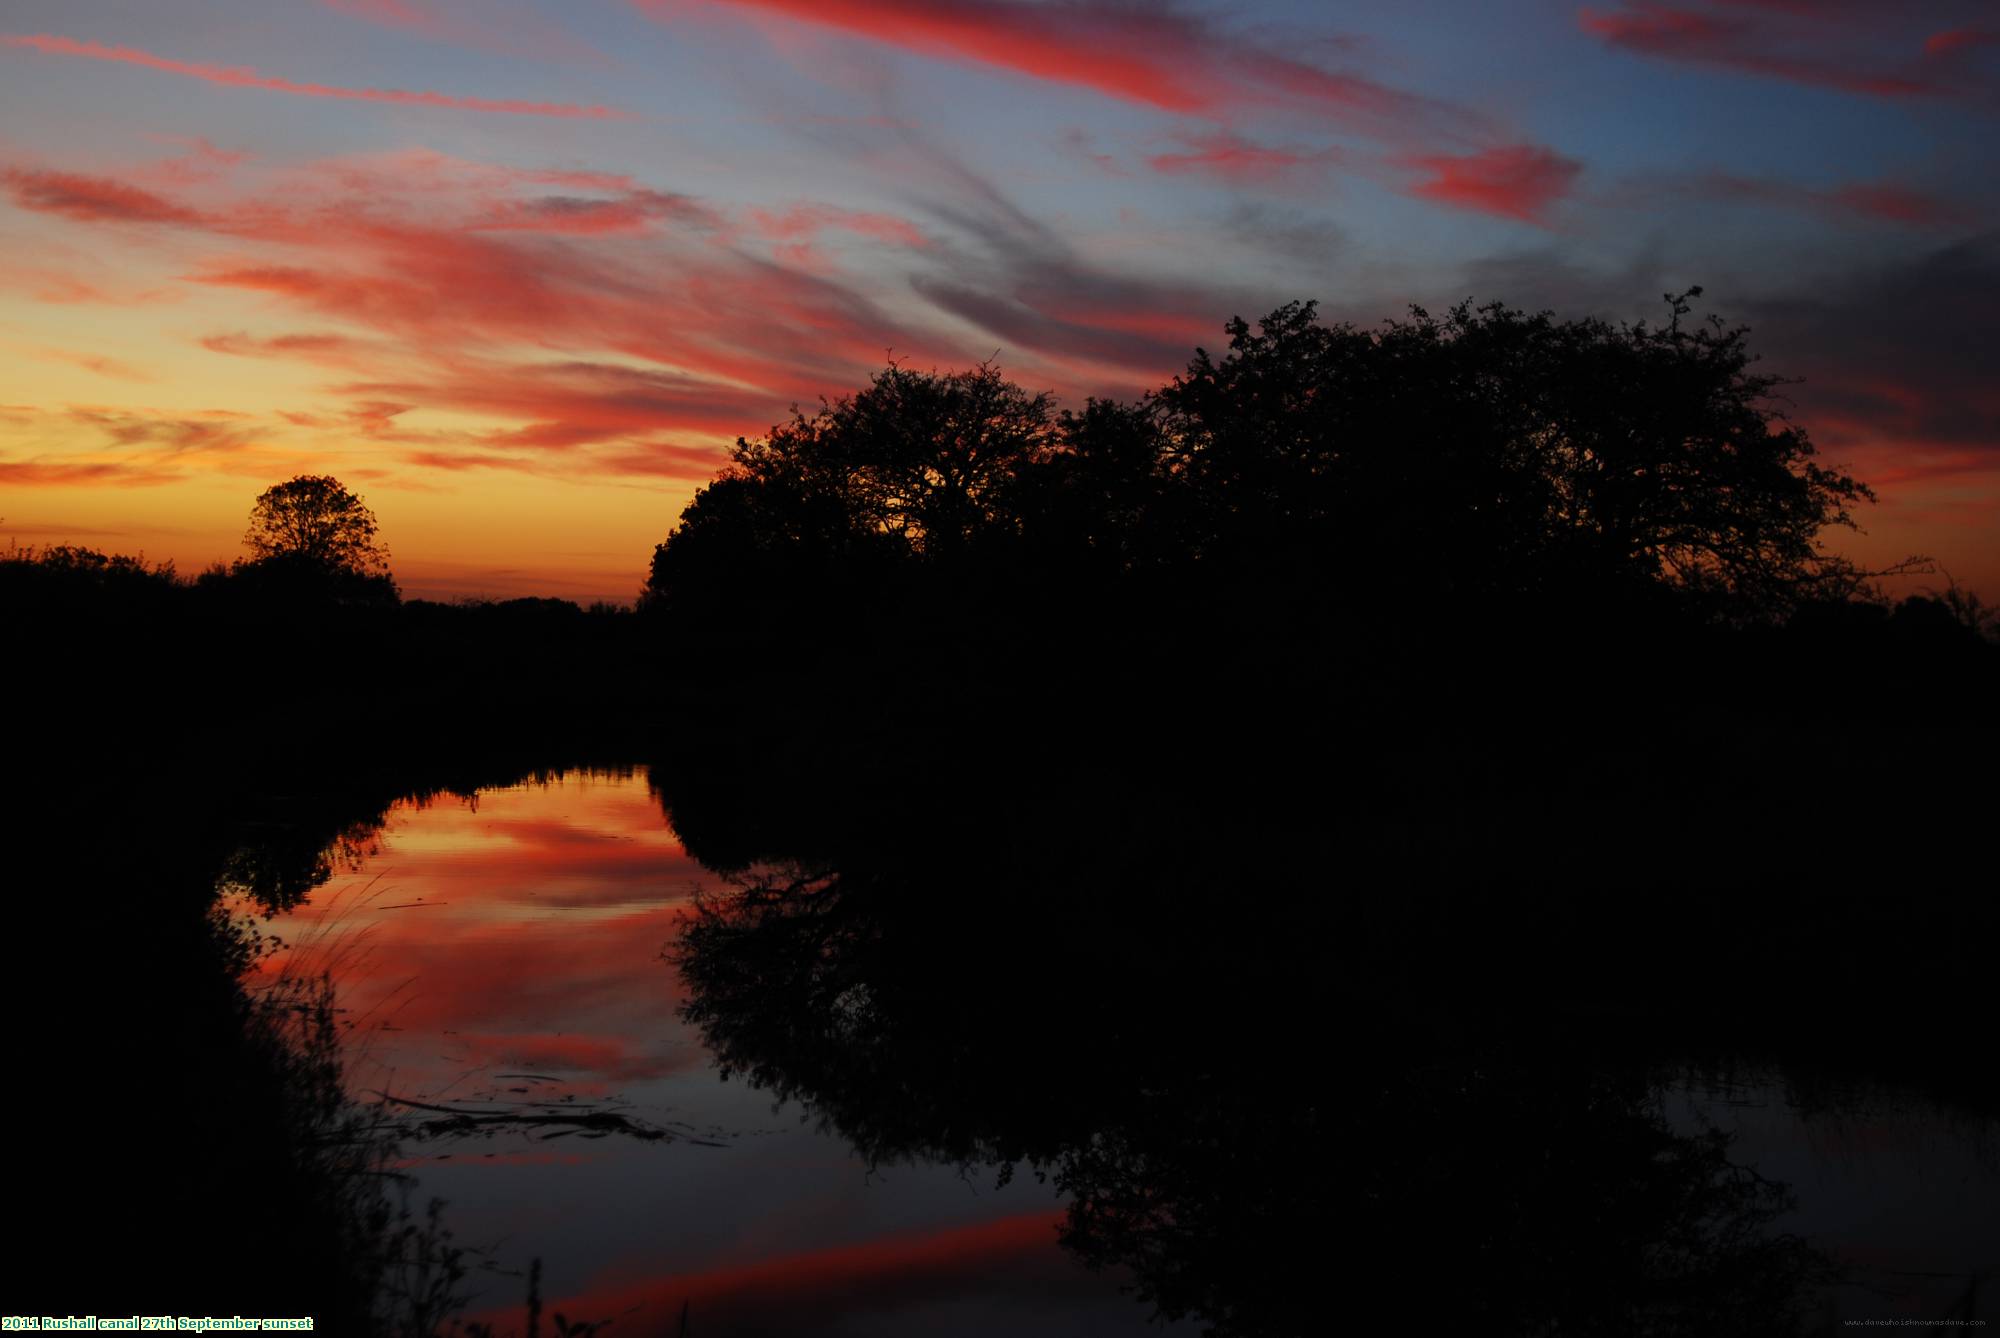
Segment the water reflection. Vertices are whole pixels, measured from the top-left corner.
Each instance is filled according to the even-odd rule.
[[[1792,1204],[1785,1188],[1731,1157],[1726,1135],[1671,1129],[1647,1077],[1556,1048],[1441,1047],[1399,1018],[1337,1002],[1300,960],[1275,951],[1248,974],[1189,976],[1168,994],[1154,993],[1149,961],[1128,962],[1092,943],[1090,966],[1024,975],[1018,941],[969,933],[959,916],[912,910],[879,885],[852,889],[839,875],[764,877],[703,901],[680,946],[687,1008],[722,1065],[811,1110],[875,1160],[1033,1165],[1069,1197],[1062,1241],[1087,1264],[1131,1268],[1140,1298],[1170,1317],[1194,1316],[1217,1335],[1298,1334],[1357,1319],[1502,1333],[1633,1332],[1777,1333],[1791,1330],[1828,1262],[1798,1239],[1768,1227]]]
[[[1373,896],[1321,848],[1329,824],[1285,807],[1124,787],[1092,806],[1088,774],[1004,791],[761,787],[749,768],[661,766],[646,772],[575,773],[461,798],[406,802],[343,831],[328,859],[269,863],[289,960],[328,966],[340,980],[351,1086],[457,1111],[604,1111],[672,1138],[646,1142],[578,1121],[435,1130],[403,1168],[450,1202],[454,1230],[515,1266],[542,1256],[551,1301],[629,1332],[670,1332],[687,1305],[700,1333],[1137,1333],[1154,1314],[1226,1335],[1294,1334],[1323,1329],[1712,1334],[1829,1331],[1858,1316],[1988,1317],[1973,1276],[2000,1257],[2000,1174],[1978,1158],[1991,1123],[1983,1079],[1944,1067],[1908,1023],[1915,1010],[1967,1015],[1950,978],[1919,995],[1821,1000],[1807,1019],[1774,944],[1818,969],[1854,929],[1828,914],[1812,928],[1693,898],[1615,956],[1578,950],[1632,929],[1630,910],[1405,888]],[[1942,1150],[1928,1162],[1862,1183],[1850,1149],[1804,1158],[1833,1108],[1899,1156],[1926,1138]],[[1757,1056],[1749,1086],[1687,1085],[1685,1059]],[[509,1320],[511,1290],[487,1298]]]
[[[741,1083],[720,1083],[698,1034],[677,1017],[686,999],[661,950],[675,939],[697,888],[720,884],[685,853],[638,774],[600,771],[397,804],[385,814],[363,853],[266,926],[286,947],[256,966],[259,977],[329,969],[339,982],[349,1088],[363,1102],[384,1091],[424,1104],[403,1110],[405,1171],[422,1194],[444,1197],[454,1235],[516,1273],[538,1256],[549,1306],[583,1318],[618,1317],[618,1332],[670,1332],[686,1304],[694,1333],[1112,1333],[1145,1330],[1144,1316],[1118,1294],[1118,1277],[1095,1277],[1059,1249],[1056,1191],[1029,1179],[1002,1192],[941,1165],[874,1174],[840,1137],[820,1132]],[[521,1281],[488,1275],[475,1313],[517,1330]],[[668,1132],[656,1142],[558,1119],[584,1112],[610,1111],[634,1128]],[[432,1106],[466,1114],[558,1117],[425,1129],[450,1117]]]
[[[703,1063],[702,1053],[673,1025],[677,999],[661,978],[659,947],[675,934],[686,895],[706,875],[683,851],[632,774],[583,772],[550,783],[405,802],[380,819],[368,841],[375,850],[276,926],[290,951],[261,964],[260,972],[330,970],[339,981],[345,1016],[354,1024],[348,1064],[357,1086],[428,1101],[506,1091],[527,1081],[500,1075],[560,1073],[565,1094],[594,1096]]]
[[[1993,906],[1953,885],[1885,895],[1707,886],[1655,899],[1613,890],[1489,887],[1375,827],[1366,785],[1241,767],[1243,748],[1195,739],[1149,742],[1126,757],[1075,744],[1058,767],[995,742],[976,763],[918,753],[888,772],[789,756],[760,772],[724,759],[670,760],[652,773],[664,810],[730,887],[703,897],[676,950],[693,1022],[726,1070],[809,1110],[875,1162],[1033,1168],[1066,1195],[1063,1244],[1084,1263],[1128,1269],[1152,1309],[1222,1334],[1279,1335],[1342,1327],[1519,1333],[1775,1333],[1830,1330],[1856,1317],[1984,1318],[1979,1281],[2000,1259],[2000,1175],[1981,1152],[1999,1106],[1990,1065],[1964,1063],[1991,1019],[1974,964],[1996,926]],[[1775,1169],[1810,1126],[1802,1116],[1789,1143],[1738,1139],[1725,1101],[1690,1099],[1675,1075],[1735,1059],[1785,1074],[1791,1092],[1960,1111],[1948,1193],[1914,1178],[1871,1187],[1872,1220],[1838,1220]],[[1935,1286],[1890,1288],[1877,1261],[1900,1232],[1907,1278],[1928,1270]],[[1545,829],[1498,833],[1512,847],[1543,841],[1559,859],[1567,827],[1553,814]],[[1477,822],[1443,813],[1455,861],[1483,839]],[[1915,1193],[1934,1223],[1927,1233],[1885,1208]]]

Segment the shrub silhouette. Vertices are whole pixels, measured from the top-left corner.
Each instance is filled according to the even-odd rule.
[[[1828,525],[1852,525],[1850,507],[1873,496],[1863,484],[1817,465],[1808,436],[1767,407],[1778,378],[1751,373],[1746,330],[1711,321],[1685,325],[1696,290],[1668,298],[1672,314],[1666,326],[1529,316],[1500,304],[1455,307],[1441,320],[1420,309],[1375,331],[1320,324],[1311,304],[1291,304],[1250,327],[1233,320],[1229,353],[1218,361],[1205,352],[1151,401],[1169,447],[1168,466],[1200,506],[1196,542],[1218,559],[1305,565],[1340,583],[1392,574],[1397,585],[1473,600],[1599,596],[1664,588],[1703,616],[1760,617],[1782,614],[1851,571],[1820,553],[1815,540]]]
[[[1442,608],[1461,618],[1653,613],[1704,622],[1776,621],[1807,603],[1852,593],[1860,574],[1817,546],[1827,526],[1853,525],[1852,508],[1873,496],[1864,484],[1817,464],[1809,437],[1771,406],[1778,378],[1753,372],[1746,329],[1686,320],[1698,289],[1670,298],[1667,323],[1620,325],[1462,303],[1440,318],[1419,308],[1374,330],[1321,323],[1312,303],[1293,303],[1251,325],[1234,319],[1221,357],[1200,349],[1183,375],[1133,405],[1097,401],[1058,417],[1049,395],[1024,392],[989,365],[951,374],[889,366],[862,390],[737,447],[722,477],[699,492],[655,557],[642,602],[721,630],[889,600],[906,616],[1026,579],[1087,590],[1168,575],[1181,589],[1278,591],[1294,618],[1408,621]]]

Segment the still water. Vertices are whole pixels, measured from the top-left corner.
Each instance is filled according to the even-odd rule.
[[[658,1141],[558,1126],[405,1143],[419,1197],[443,1197],[453,1235],[513,1271],[539,1257],[551,1306],[584,1320],[619,1316],[618,1333],[670,1330],[687,1302],[691,1331],[927,1334],[1160,1332],[1108,1274],[1092,1274],[1057,1247],[1058,1197],[1028,1174],[996,1189],[993,1174],[932,1165],[867,1166],[843,1140],[739,1081],[722,1082],[695,1032],[677,1018],[683,986],[663,954],[697,890],[718,881],[685,854],[641,774],[571,772],[554,781],[396,807],[378,836],[305,904],[261,926],[283,942],[258,971],[332,972],[344,1018],[347,1082],[357,1099],[395,1098],[475,1112],[610,1110],[670,1136]],[[474,1313],[490,1308],[517,1323],[522,1282],[494,1275]]]
[[[539,1258],[551,1306],[583,1319],[616,1318],[616,1333],[673,1333],[686,1305],[692,1333],[957,1334],[1162,1333],[1119,1263],[1095,1272],[1057,1241],[1067,1201],[1038,1177],[898,1157],[873,1167],[812,1108],[722,1077],[701,1033],[682,1017],[688,987],[668,955],[699,894],[727,889],[682,849],[643,773],[573,772],[551,781],[396,807],[306,902],[262,926],[283,941],[257,972],[331,973],[342,1011],[348,1088],[362,1102],[393,1098],[413,1122],[450,1111],[524,1119],[404,1142],[417,1197],[442,1197],[454,1236],[492,1262],[472,1311],[514,1321],[528,1261]],[[1990,1123],[1892,1093],[1816,1103],[1776,1065],[1682,1071],[1625,1094],[1602,1082],[1523,1094],[1484,1077],[1415,1082],[1375,1115],[1294,1117],[1299,1098],[1217,1106],[1213,1091],[1167,1105],[1224,1113],[1254,1146],[1209,1181],[1186,1150],[1215,1140],[1154,1111],[1109,1142],[1128,1162],[1088,1148],[1074,1179],[1116,1209],[1133,1165],[1156,1213],[1111,1239],[1201,1304],[1234,1306],[1241,1332],[1258,1332],[1255,1266],[1178,1237],[1206,1228],[1216,1189],[1294,1157],[1319,1217],[1292,1226],[1278,1285],[1297,1288],[1313,1261],[1369,1258],[1371,1233],[1419,1232],[1398,1259],[1481,1288],[1518,1271],[1507,1249],[1554,1260],[1552,1278],[1620,1231],[1637,1241],[1629,1257],[1693,1259],[1715,1276],[1694,1293],[1728,1311],[1745,1270],[1805,1278],[1807,1328],[1833,1332],[1853,1316],[1990,1318],[2000,1289],[2000,1167]],[[1835,1271],[1821,1275],[1744,1241],[1790,1238]],[[1229,1202],[1217,1231],[1271,1232],[1271,1224]],[[1646,1189],[1599,1215],[1598,1164],[1612,1183]],[[1316,1308],[1370,1283],[1352,1274],[1320,1284]],[[1188,1277],[1205,1267],[1234,1272],[1235,1296]],[[1569,1176],[1569,1198],[1544,1192],[1542,1176]],[[619,1129],[576,1123],[576,1114],[617,1115]],[[868,1114],[869,1128],[895,1127],[895,1110]],[[1394,1312],[1399,1298],[1374,1295],[1374,1313]],[[1426,1169],[1392,1175],[1398,1156]],[[1195,1317],[1163,1331],[1199,1332]]]

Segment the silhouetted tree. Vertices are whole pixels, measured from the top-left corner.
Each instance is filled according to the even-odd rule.
[[[713,580],[722,606],[754,604],[803,568],[840,564],[865,585],[894,570],[1052,573],[1088,583],[1166,569],[1211,588],[1281,593],[1295,616],[1336,609],[1404,622],[1442,608],[1506,619],[1526,609],[1567,617],[1673,609],[1715,622],[1779,618],[1806,602],[1854,593],[1855,568],[1819,549],[1818,536],[1872,496],[1866,485],[1817,464],[1809,437],[1770,406],[1779,378],[1753,373],[1745,329],[1685,320],[1697,290],[1671,297],[1667,323],[1620,325],[1462,303],[1440,319],[1419,308],[1374,330],[1320,323],[1312,303],[1293,303],[1251,325],[1234,319],[1226,355],[1199,350],[1185,373],[1133,406],[1097,401],[1057,419],[1047,394],[1028,394],[988,365],[952,375],[889,367],[863,392],[737,446],[725,477],[701,493],[656,555],[646,603],[659,609]]]
[[[731,604],[745,587],[805,578],[808,572],[872,570],[878,579],[900,564],[949,564],[1018,536],[1022,518],[1020,491],[1025,473],[1056,447],[1059,438],[1050,395],[1028,395],[989,364],[962,373],[922,373],[891,365],[861,392],[779,426],[755,442],[740,438],[722,478],[698,492],[668,540],[657,548],[642,604],[653,609],[704,602],[704,587]]]
[[[1208,559],[1307,567],[1329,580],[1480,601],[1642,595],[1662,586],[1709,616],[1780,615],[1853,571],[1816,546],[1823,528],[1852,524],[1850,507],[1873,496],[1864,484],[1816,465],[1808,436],[1767,405],[1779,378],[1751,373],[1746,330],[1719,321],[1684,324],[1697,289],[1669,298],[1672,318],[1664,326],[1530,316],[1501,304],[1456,306],[1441,320],[1420,308],[1374,331],[1319,323],[1312,303],[1288,305],[1257,323],[1230,322],[1230,351],[1219,360],[1200,350],[1187,373],[1153,397],[1174,476],[1184,478],[1204,513],[1199,540]]]
[[[320,566],[370,576],[387,574],[388,551],[377,541],[377,520],[361,498],[348,490],[335,477],[302,475],[266,490],[256,500],[244,542],[257,560],[296,557]]]
[[[934,557],[953,554],[996,530],[1012,530],[1020,519],[1012,493],[1022,471],[1055,446],[1056,438],[1050,394],[1030,394],[1003,378],[995,366],[984,364],[974,369],[950,374],[920,373],[891,364],[862,392],[827,406],[810,419],[802,415],[755,442],[738,440],[731,474],[769,488],[790,490],[803,499],[833,497],[858,533],[892,537],[913,554]]]
[[[332,605],[380,606],[398,604],[400,596],[387,565],[388,554],[377,538],[377,521],[363,500],[330,476],[300,476],[266,490],[256,500],[244,542],[254,556],[229,568],[205,572],[197,585],[266,606],[304,609]]]

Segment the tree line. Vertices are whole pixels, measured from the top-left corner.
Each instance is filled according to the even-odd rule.
[[[1182,374],[1133,402],[1093,399],[1074,410],[1011,382],[991,363],[948,373],[890,363],[864,388],[736,445],[719,477],[698,491],[655,554],[637,602],[660,640],[730,646],[763,663],[803,647],[912,649],[984,623],[1035,640],[1171,618],[1208,618],[1255,638],[1559,635],[1578,626],[1691,630],[1890,617],[1870,573],[1822,547],[1874,497],[1867,484],[1821,463],[1805,428],[1783,415],[1780,378],[1758,371],[1745,328],[1691,317],[1697,289],[1669,297],[1665,322],[1621,324],[1467,303],[1366,328],[1322,321],[1313,303],[1292,303],[1252,324],[1233,319],[1222,354],[1199,350]],[[269,488],[254,501],[243,560],[207,569],[191,584],[268,605],[395,607],[401,599],[373,511],[335,478],[306,474]],[[4,573],[15,600],[184,584],[171,567],[68,545],[14,551]],[[1990,632],[1993,615],[1956,587],[1902,616]],[[504,608],[548,612],[562,601],[514,601]]]
[[[863,389],[736,445],[721,476],[699,491],[654,556],[639,606],[690,644],[712,647],[718,673],[855,672],[857,663],[933,655],[944,641],[985,659],[1031,646],[1042,661],[1181,659],[1213,667],[1218,639],[1269,662],[1487,642],[1530,648],[1631,637],[1690,643],[1734,630],[1837,624],[1859,634],[1920,624],[1948,637],[1991,624],[1976,602],[1958,590],[1893,611],[1868,572],[1822,546],[1828,531],[1854,527],[1870,487],[1820,461],[1806,429],[1782,414],[1781,380],[1758,369],[1744,328],[1692,317],[1696,289],[1669,298],[1664,322],[1623,324],[1463,303],[1438,317],[1420,308],[1371,330],[1322,320],[1312,303],[1291,303],[1257,322],[1231,321],[1226,351],[1198,350],[1185,372],[1133,403],[1094,399],[1071,411],[1006,379],[994,364],[941,373],[891,363]]]

